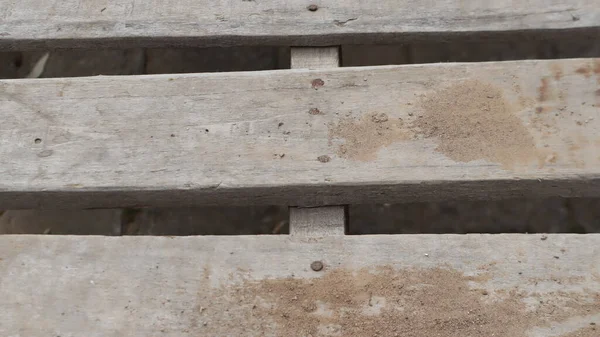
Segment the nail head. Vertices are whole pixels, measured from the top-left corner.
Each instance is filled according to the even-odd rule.
[[[320,261],[315,261],[310,264],[312,271],[321,271],[323,268],[323,263]]]

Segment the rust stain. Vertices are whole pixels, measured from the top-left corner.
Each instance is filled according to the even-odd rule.
[[[535,110],[536,114],[539,114],[546,113],[554,111],[554,108],[550,106],[537,106]]]
[[[314,79],[311,83],[313,89],[317,89],[324,86],[325,83],[324,82],[322,79],[318,78],[319,79]]]
[[[561,64],[554,63],[552,64],[551,65],[551,70],[553,74],[555,81],[560,81],[563,75],[563,71],[561,66],[559,65]]]
[[[540,80],[540,86],[538,89],[539,94],[538,99],[541,102],[548,100],[549,96],[549,80],[546,76]]]
[[[323,113],[317,108],[312,108],[310,109],[309,110],[309,114],[312,115],[323,115]]]
[[[592,68],[591,65],[587,64],[588,65],[582,66],[580,67],[575,70],[576,73],[584,76],[587,78],[591,77],[592,72]]]

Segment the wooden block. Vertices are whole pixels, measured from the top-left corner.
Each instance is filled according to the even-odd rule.
[[[303,208],[290,207],[290,234],[295,236],[310,237],[337,236],[346,234],[347,230],[347,214],[345,206],[331,206],[327,207]]]
[[[335,68],[339,67],[339,47],[328,47],[314,48],[304,47],[306,48],[298,47],[291,48],[291,69],[318,69]]]
[[[315,2],[312,8],[310,2],[303,0],[279,0],[220,2],[204,0],[152,1],[112,0],[20,0],[0,2],[0,46],[5,49],[91,48],[106,47],[154,47],[260,45],[301,45],[314,46],[319,45],[403,43],[410,39],[428,37],[442,38],[450,36],[478,34],[483,35],[514,33],[521,36],[540,33],[556,37],[559,33],[597,35],[600,21],[600,7],[597,0],[583,0],[567,4],[563,1],[530,0],[524,1],[483,2],[476,0],[447,0],[440,3],[406,0],[380,0],[376,5],[359,0],[349,0],[330,2]]]
[[[301,336],[307,331],[323,331],[320,336],[392,336],[398,331],[410,331],[413,336],[525,336],[529,337],[574,336],[600,322],[600,235],[388,235],[331,237],[300,240],[286,236],[182,237],[126,237],[0,236],[0,335],[5,336],[189,336]],[[323,267],[315,272],[310,265],[318,261]]]
[[[471,198],[496,198],[534,196],[600,196],[600,155],[597,148],[600,120],[597,115],[600,59],[565,60],[443,64],[235,73],[77,78],[1,81],[0,110],[6,132],[0,133],[0,157],[11,159],[0,163],[0,175],[11,178],[0,181],[0,203],[6,209],[33,207],[133,207],[152,206],[281,204],[295,206],[309,206]]]

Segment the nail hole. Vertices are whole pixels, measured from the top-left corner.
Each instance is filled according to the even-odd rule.
[[[35,144],[38,144],[42,142],[42,139],[38,138],[37,138],[34,140]]]
[[[318,10],[318,6],[316,4],[312,4],[310,5],[306,8],[310,11],[314,12]]]

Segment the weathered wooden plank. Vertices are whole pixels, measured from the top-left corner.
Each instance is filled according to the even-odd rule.
[[[543,31],[554,34],[553,30],[582,30],[579,32],[597,33],[600,20],[600,7],[597,0],[580,0],[573,4],[560,0],[502,1],[484,3],[474,0],[447,0],[434,2],[402,0],[379,1],[375,4],[355,0],[333,1],[316,1],[311,8],[309,2],[301,0],[229,1],[187,0],[183,1],[91,0],[24,0],[20,1],[1,1],[0,6],[0,47],[14,49],[34,48],[115,46],[119,47],[191,45],[199,46],[244,44],[263,45],[326,45],[403,42],[408,38],[480,32],[484,34],[514,32],[518,33]]]
[[[311,333],[315,336],[391,336],[399,332],[409,336],[498,336],[539,337],[562,336],[600,321],[600,235],[404,235],[399,236],[353,236],[303,239],[286,236],[198,237],[110,237],[0,236],[0,335],[5,336],[278,336],[299,336]],[[309,267],[315,260],[325,266],[317,273]]]
[[[336,236],[345,235],[347,231],[347,224],[346,207],[342,206],[321,206],[323,207],[306,208],[290,207],[290,234],[298,236],[311,237]]]
[[[0,181],[0,205],[6,209],[28,207],[92,207],[205,204],[273,204],[304,205],[348,204],[462,198],[491,198],[522,196],[598,196],[600,192],[600,156],[598,152],[600,121],[598,117],[600,60],[592,59],[350,68],[325,70],[293,70],[244,73],[108,77],[1,81],[0,110],[3,120],[0,142],[0,175],[8,178]]]

